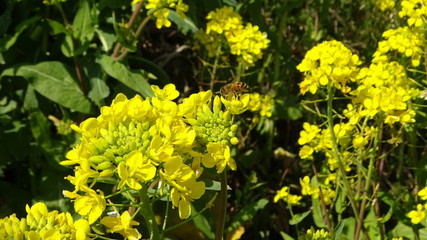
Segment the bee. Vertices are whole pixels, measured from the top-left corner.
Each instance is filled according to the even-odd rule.
[[[245,92],[249,91],[249,87],[246,83],[242,82],[231,82],[233,83],[229,83],[221,87],[220,92],[220,94],[224,97],[226,97],[233,93],[234,96],[238,96]]]

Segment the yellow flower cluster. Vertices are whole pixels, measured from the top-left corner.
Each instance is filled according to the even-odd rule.
[[[248,109],[252,112],[259,112],[260,116],[271,117],[272,113],[272,109],[274,104],[274,99],[273,99],[268,95],[262,95],[258,93],[250,93],[250,99]]]
[[[81,141],[77,146],[66,155],[67,160],[61,162],[62,165],[75,165],[74,176],[65,177],[75,186],[74,192],[64,191],[65,196],[75,200],[74,204],[75,210],[92,224],[101,216],[106,207],[106,198],[101,190],[94,190],[96,182],[104,182],[108,179],[116,179],[118,190],[131,189],[138,190],[152,182],[160,182],[160,187],[169,189],[170,198],[174,207],[179,207],[180,218],[188,218],[191,213],[190,202],[201,197],[205,191],[205,182],[197,181],[203,170],[202,165],[207,168],[216,167],[218,173],[222,172],[227,166],[234,171],[237,167],[235,162],[231,156],[230,145],[239,143],[235,135],[237,128],[229,111],[224,110],[219,97],[212,98],[212,91],[201,92],[184,99],[182,103],[178,104],[173,101],[180,95],[173,84],[168,84],[162,89],[156,86],[152,86],[155,97],[143,99],[139,96],[130,99],[119,93],[110,106],[102,107],[100,117],[87,119],[78,126],[74,125],[73,129],[82,134]]]
[[[419,29],[411,29],[408,27],[400,27],[396,29],[390,29],[384,32],[383,35],[384,40],[379,42],[377,51],[374,53],[374,57],[373,62],[383,62],[388,60],[386,54],[391,51],[395,50],[402,54],[406,57],[410,57],[412,62],[412,66],[419,66],[423,54],[424,40],[424,33]]]
[[[301,191],[302,195],[306,195],[310,196],[314,199],[318,199],[321,195],[325,204],[328,205],[332,204],[334,199],[336,196],[336,192],[333,188],[332,181],[336,178],[335,174],[329,174],[327,178],[325,179],[323,183],[313,183],[308,176],[306,176],[302,179],[300,179],[300,181]]]
[[[225,48],[228,48],[231,54],[237,56],[239,61],[248,65],[253,65],[256,60],[262,58],[262,51],[268,47],[270,41],[267,38],[266,34],[261,32],[258,26],[254,26],[250,23],[244,25],[242,21],[242,17],[234,11],[232,7],[227,6],[208,13],[206,19],[210,21],[207,23],[205,31],[200,31],[194,36],[205,46],[210,57],[224,54]],[[226,45],[223,50],[222,44]]]
[[[358,81],[359,85],[357,89],[351,92],[353,105],[350,105],[348,110],[344,114],[355,123],[361,117],[367,116],[370,120],[380,113],[384,118],[384,122],[388,124],[393,124],[397,122],[404,124],[414,122],[415,113],[410,107],[410,100],[419,96],[420,92],[411,86],[410,82],[406,74],[404,67],[396,62],[386,62],[382,63],[372,63],[369,68],[362,68],[358,77]]]
[[[311,125],[306,121],[303,125],[303,129],[300,133],[300,137],[298,140],[298,144],[302,146],[299,152],[299,156],[303,159],[313,159],[313,154],[316,152],[320,152],[324,153],[330,170],[333,171],[338,167],[337,163],[337,159],[333,158],[332,142],[331,137],[330,130],[326,128],[322,129],[315,125]],[[338,123],[333,126],[334,133],[337,139],[337,142],[342,149],[347,149],[352,143],[354,148],[357,148],[351,140],[352,136],[357,135],[357,128],[353,125],[349,123]],[[345,168],[348,172],[350,170],[349,165],[351,161],[352,156],[345,150],[343,156],[346,158],[342,160],[345,166]],[[367,135],[363,137],[365,137],[367,142],[371,137]]]
[[[374,0],[374,3],[375,7],[376,7],[382,11],[390,10],[394,8],[395,4],[395,1],[393,0]]]
[[[300,205],[300,201],[302,198],[302,196],[294,195],[289,193],[289,187],[286,186],[284,187],[278,191],[277,192],[274,198],[274,202],[276,203],[277,202],[281,199],[288,203],[290,205]]]
[[[403,18],[407,17],[407,22],[409,26],[421,27],[424,23],[424,19],[427,15],[427,1],[425,0],[405,0],[401,2],[401,10],[399,13],[399,17]]]
[[[174,9],[181,19],[185,19],[185,14],[188,10],[188,5],[184,4],[182,0],[148,0],[147,2],[146,9],[152,9],[151,15],[152,14],[156,19],[156,27],[159,29],[163,27],[163,26],[167,27],[171,27],[171,23],[168,19],[168,18],[170,11],[169,9]],[[133,0],[132,4],[135,4],[142,1],[143,0]]]
[[[90,230],[90,226],[88,220],[81,219],[74,221],[70,213],[59,213],[57,210],[49,212],[45,204],[40,202],[33,205],[32,207],[26,206],[26,210],[27,214],[26,218],[18,219],[15,214],[13,214],[6,218],[0,219],[0,239],[12,239],[16,240],[33,239],[35,240],[40,239],[59,239],[82,240],[89,239],[88,234]]]
[[[424,220],[426,217],[427,207],[427,203],[425,204],[417,204],[416,210],[413,210],[408,213],[408,216],[413,224],[417,224]],[[425,187],[418,192],[418,196],[420,196],[421,200],[427,200],[427,187]]]
[[[305,235],[300,235],[298,238],[298,240],[331,240],[333,239],[329,232],[324,230],[324,229],[319,230],[315,230],[312,226],[310,229],[308,229]]]
[[[303,95],[308,91],[313,94],[316,93],[319,86],[325,86],[331,84],[344,93],[348,93],[351,89],[347,85],[348,81],[355,81],[359,69],[358,67],[361,63],[358,56],[354,54],[340,42],[336,41],[325,41],[309,50],[306,54],[303,60],[297,67],[299,71],[304,73],[304,79],[300,84],[300,91]]]

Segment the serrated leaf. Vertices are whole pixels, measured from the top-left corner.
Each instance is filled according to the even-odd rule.
[[[3,72],[2,76],[8,75],[11,76],[20,76],[29,81],[36,91],[53,102],[76,111],[84,113],[91,113],[92,109],[91,103],[84,95],[80,89],[76,81],[77,77],[73,74],[71,68],[61,62],[53,61],[46,62],[42,62],[35,65],[22,65],[15,70],[14,68],[8,69]]]
[[[143,74],[139,74],[132,71],[128,67],[121,63],[106,55],[103,55],[99,60],[100,65],[107,74],[112,77],[123,83],[123,84],[139,93],[145,97],[151,97],[154,95],[150,85],[147,81],[147,77],[143,76]]]
[[[257,211],[265,207],[265,206],[268,202],[268,200],[263,198],[254,203],[247,205],[240,210],[232,220],[229,226],[225,231],[225,232],[229,232],[253,218],[256,215]]]

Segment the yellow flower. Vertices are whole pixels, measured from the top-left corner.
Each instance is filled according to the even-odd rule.
[[[303,129],[305,129],[300,132],[300,137],[298,140],[298,144],[300,145],[304,145],[314,140],[320,131],[320,129],[315,125],[311,125],[307,122],[304,122],[303,125]]]
[[[228,94],[227,98],[221,97],[221,101],[224,105],[230,114],[236,115],[240,114],[244,112],[248,109],[250,99],[250,95],[248,94],[244,94],[240,96],[236,96],[232,94]]]
[[[278,191],[277,192],[275,197],[274,198],[274,202],[278,202],[281,199],[291,205],[299,205],[302,198],[302,196],[293,195],[289,193],[289,187],[286,186],[284,187]]]
[[[179,208],[179,215],[181,219],[186,219],[191,215],[191,211],[190,202],[194,199],[198,199],[204,194],[205,190],[205,182],[196,182],[196,175],[194,171],[188,166],[182,163],[182,159],[178,157],[173,157],[165,161],[167,162],[163,165],[164,169],[159,172],[162,179],[173,187],[171,191],[171,197],[173,206]]]
[[[207,153],[203,155],[202,160],[203,165],[208,168],[212,168],[212,167],[216,166],[217,170],[217,173],[222,173],[227,165],[231,170],[236,170],[237,168],[236,164],[233,158],[231,158],[231,155],[229,146],[224,144],[214,142],[210,142],[207,146]]]
[[[136,240],[141,239],[142,235],[138,232],[139,231],[131,226],[139,225],[139,223],[133,220],[129,213],[130,212],[125,211],[121,216],[117,217],[111,217],[107,216],[105,217],[101,220],[101,224],[105,225],[108,229],[107,232],[115,233],[119,233],[120,234],[127,239],[132,240]]]
[[[105,201],[103,192],[100,190],[98,190],[99,194],[98,194],[93,190],[89,188],[86,188],[85,191],[86,195],[82,196],[78,195],[75,196],[77,197],[74,203],[74,208],[76,212],[83,216],[88,216],[88,220],[89,224],[93,223],[99,218],[106,207],[106,203]]]
[[[167,17],[168,17],[170,10],[166,8],[161,8],[163,9],[156,10],[153,14],[154,17],[156,17],[156,26],[159,30],[160,29],[164,26],[166,27],[170,27],[171,26],[171,22],[169,21]]]
[[[425,187],[419,191],[417,195],[421,197],[422,200],[427,200],[427,187]]]
[[[302,195],[314,195],[318,194],[318,189],[311,187],[310,180],[311,179],[307,176],[304,176],[304,178],[299,180],[301,185],[302,189],[301,191]],[[315,196],[314,198],[316,198]]]
[[[325,86],[330,83],[339,90],[344,93],[348,93],[350,89],[347,85],[347,81],[355,81],[359,70],[358,67],[361,63],[358,56],[354,54],[340,42],[336,41],[325,41],[309,50],[306,54],[303,60],[297,67],[300,72],[304,73],[304,79],[300,84],[300,92],[304,94],[309,91],[314,94],[319,86]]]
[[[171,84],[166,84],[163,89],[161,89],[157,86],[156,85],[152,85],[151,87],[155,95],[160,101],[165,100],[172,100],[176,99],[179,95],[179,93],[176,89],[175,85]]]
[[[408,217],[411,218],[411,222],[414,224],[418,224],[419,223],[423,220],[425,219],[426,215],[424,206],[422,204],[418,204],[416,210],[413,210],[408,213]]]
[[[401,2],[401,6],[402,6],[401,10],[399,13],[399,17],[403,18],[407,16],[407,22],[409,26],[421,27],[424,23],[423,17],[424,19],[427,15],[426,4],[426,0],[405,0]]]
[[[156,172],[156,167],[150,163],[148,159],[140,152],[134,151],[127,155],[125,161],[120,162],[117,168],[119,177],[120,177],[120,181],[118,185],[118,189],[122,188],[126,184],[131,188],[137,190],[141,189],[141,185],[140,182],[151,180],[155,176]]]
[[[86,240],[90,229],[88,221],[81,219],[74,221],[70,213],[60,213],[57,211],[49,211],[44,203],[39,202],[30,207],[27,204],[26,209],[27,214],[26,218],[18,219],[14,214],[6,218],[0,219],[0,239],[59,239],[82,240]]]

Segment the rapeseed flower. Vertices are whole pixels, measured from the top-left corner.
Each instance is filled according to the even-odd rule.
[[[297,67],[300,72],[304,73],[304,79],[300,84],[300,92],[304,94],[309,91],[313,94],[316,93],[318,88],[330,84],[344,93],[349,93],[350,87],[346,85],[350,81],[355,81],[359,70],[358,67],[361,63],[358,56],[354,54],[340,42],[334,40],[332,41],[325,41],[309,50],[302,61]]]
[[[324,229],[319,230],[315,230],[312,226],[310,229],[308,229],[305,235],[302,235],[298,236],[298,240],[332,240],[332,237],[329,232],[324,230]]]
[[[259,27],[248,23],[244,25],[241,16],[235,12],[233,8],[229,6],[225,6],[214,11],[209,12],[206,18],[208,20],[205,31],[199,31],[195,36],[206,48],[210,57],[217,56],[217,55],[222,56],[225,52],[229,52],[237,57],[239,62],[249,66],[253,65],[257,59],[262,58],[262,51],[266,49],[271,41],[267,39],[266,33],[262,33],[259,29]]]
[[[74,221],[70,213],[60,213],[55,210],[49,212],[45,204],[40,202],[30,207],[27,204],[26,209],[27,215],[25,218],[19,219],[13,214],[0,220],[0,239],[59,239],[82,240],[90,239],[88,237],[90,229],[90,225],[87,220],[81,219]]]
[[[400,27],[396,29],[390,29],[384,32],[382,36],[385,39],[378,43],[378,48],[374,55],[373,63],[383,62],[388,60],[386,54],[391,51],[397,51],[402,54],[406,57],[410,57],[412,65],[416,67],[420,64],[423,53],[424,43],[424,34],[422,30],[418,29],[412,29],[408,27]]]
[[[136,240],[141,239],[142,235],[138,232],[139,231],[131,226],[135,226],[139,225],[139,223],[133,220],[128,211],[123,212],[121,216],[115,217],[106,216],[101,220],[101,224],[105,225],[108,229],[107,228],[107,232],[114,233],[118,233],[122,235],[125,239],[134,240]]]
[[[427,1],[425,0],[405,0],[401,2],[401,10],[399,13],[399,17],[402,18],[407,18],[407,22],[409,26],[421,27],[424,23],[424,19],[427,15]]]
[[[300,205],[300,201],[302,198],[302,196],[294,195],[289,193],[289,187],[286,186],[279,190],[278,190],[274,198],[274,202],[276,203],[277,202],[281,199],[291,205]]]
[[[421,204],[417,204],[417,209],[415,210],[410,211],[408,214],[408,216],[413,224],[417,224],[421,222],[421,221],[425,219],[426,215],[425,210],[426,212],[425,206]]]
[[[188,218],[191,214],[190,204],[194,199],[198,199],[204,194],[205,188],[204,182],[196,181],[203,171],[202,165],[209,168],[216,167],[218,174],[228,168],[236,171],[236,163],[231,157],[230,146],[239,143],[235,135],[238,127],[233,120],[232,114],[224,109],[219,96],[212,99],[212,91],[201,92],[184,99],[182,103],[178,104],[173,101],[178,97],[179,93],[173,84],[168,84],[162,89],[156,86],[152,86],[154,97],[143,99],[138,95],[130,99],[122,94],[118,94],[110,106],[101,107],[101,113],[98,117],[85,120],[79,126],[73,125],[73,129],[81,134],[81,142],[66,154],[67,160],[61,161],[61,165],[75,165],[73,176],[66,177],[76,188],[72,191],[64,191],[64,195],[74,200],[74,206],[76,211],[91,223],[101,217],[106,207],[106,200],[102,191],[96,190],[97,182],[103,182],[107,178],[117,184],[117,190],[124,191],[131,189],[140,190],[153,181],[159,181],[162,193],[164,186],[168,188],[173,207],[178,207],[180,218]]]

